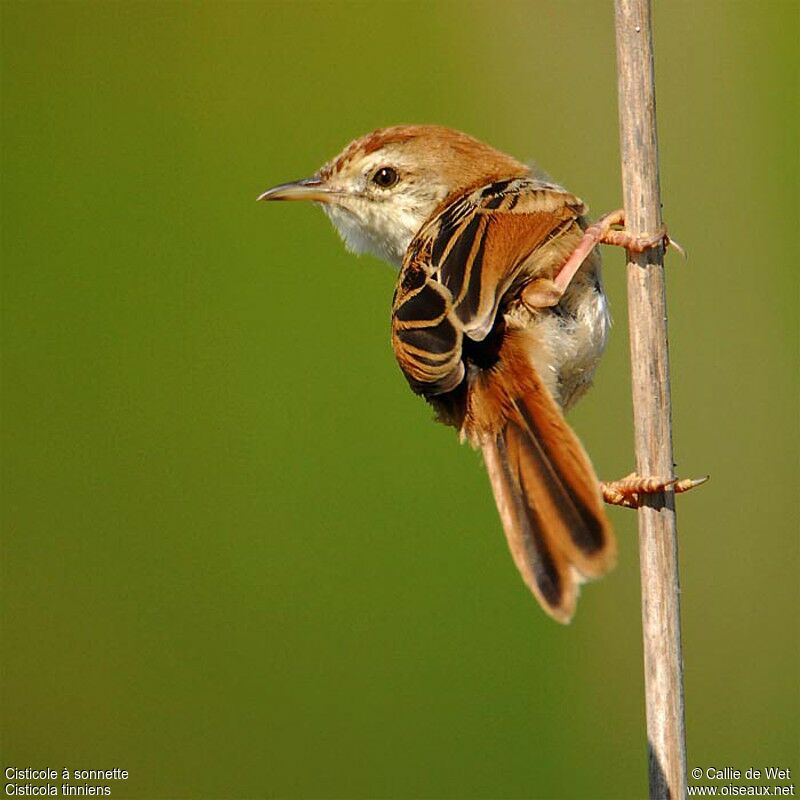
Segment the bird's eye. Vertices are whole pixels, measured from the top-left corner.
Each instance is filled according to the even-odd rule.
[[[390,188],[398,182],[399,177],[395,169],[385,165],[377,170],[372,177],[372,182],[381,187],[382,188]]]

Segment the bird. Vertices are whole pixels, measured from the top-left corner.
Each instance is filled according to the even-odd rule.
[[[584,201],[530,166],[465,133],[438,125],[398,125],[375,130],[354,140],[309,178],[276,185],[259,196],[262,201],[311,201],[321,206],[351,252],[372,254],[399,269],[391,310],[391,341],[396,360],[411,389],[431,404],[437,420],[458,430],[460,439],[481,450],[505,535],[517,569],[545,612],[562,624],[572,620],[581,583],[603,576],[616,564],[617,544],[603,501],[636,507],[641,494],[690,483],[631,475],[620,481],[601,484],[585,449],[563,415],[588,391],[608,338],[610,315],[601,275],[600,243],[617,244],[637,251],[669,243],[664,230],[636,239],[618,229],[625,217],[619,210],[590,223]]]

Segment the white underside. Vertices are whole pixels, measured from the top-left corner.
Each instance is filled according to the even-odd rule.
[[[590,388],[595,371],[606,346],[610,324],[610,315],[605,294],[597,289],[597,282],[601,284],[599,256],[593,253],[579,271],[566,291],[562,303],[573,313],[560,315],[547,310],[531,315],[521,305],[511,312],[511,319],[533,333],[535,342],[531,350],[531,358],[538,373],[563,408],[568,410]]]

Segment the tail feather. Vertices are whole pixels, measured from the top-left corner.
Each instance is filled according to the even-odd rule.
[[[589,578],[599,577],[610,569],[615,559],[615,541],[604,508],[598,480],[585,450],[551,398],[547,396],[534,402],[524,399],[517,403],[523,423],[520,434],[513,433],[518,427],[517,423],[510,423],[507,436],[520,436],[519,486],[528,499],[549,522],[548,528],[569,560],[582,576]]]
[[[537,511],[528,503],[519,486],[518,460],[515,454],[509,455],[504,436],[498,436],[493,440],[484,444],[483,452],[495,499],[513,559],[523,579],[546,612],[562,623],[568,622],[574,613],[576,597],[568,564],[559,550],[553,548],[547,536],[546,527]]]
[[[546,611],[560,622],[567,623],[574,613],[580,583],[587,579],[598,577],[612,568],[616,559],[616,543],[604,509],[598,481],[588,457],[578,438],[566,422],[557,404],[531,365],[525,353],[513,347],[504,348],[503,368],[472,384],[470,404],[481,415],[483,433],[480,440],[495,498],[512,555],[523,578]],[[492,416],[500,422],[492,427],[488,421]]]

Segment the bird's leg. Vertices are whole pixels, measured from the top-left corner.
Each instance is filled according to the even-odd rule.
[[[642,477],[633,472],[619,480],[599,483],[603,498],[606,503],[631,508],[638,508],[641,504],[641,495],[661,492],[670,489],[676,493],[685,492],[708,481],[708,476],[697,479],[664,479],[652,477]]]
[[[582,238],[553,280],[542,278],[534,279],[523,288],[520,296],[523,303],[530,310],[556,306],[570,282],[593,248],[599,244],[609,244],[623,247],[634,252],[641,252],[660,245],[667,246],[671,243],[663,226],[659,232],[651,236],[634,236],[623,230],[615,230],[614,225],[623,225],[626,217],[621,209],[605,215],[586,229]],[[709,476],[698,479],[688,479],[645,477],[632,473],[620,480],[600,483],[601,492],[605,503],[637,509],[641,504],[642,495],[662,492],[669,489],[676,493],[685,492],[706,482]],[[683,254],[682,247],[673,241],[673,245]]]
[[[630,251],[640,253],[660,245],[667,247],[671,244],[683,254],[683,250],[676,242],[672,242],[667,235],[666,227],[662,225],[660,230],[653,235],[635,236],[623,230],[617,230],[614,226],[625,224],[624,210],[620,209],[604,215],[586,229],[582,238],[556,276],[553,282],[556,289],[563,293],[593,248],[599,244],[607,244],[623,247]]]

